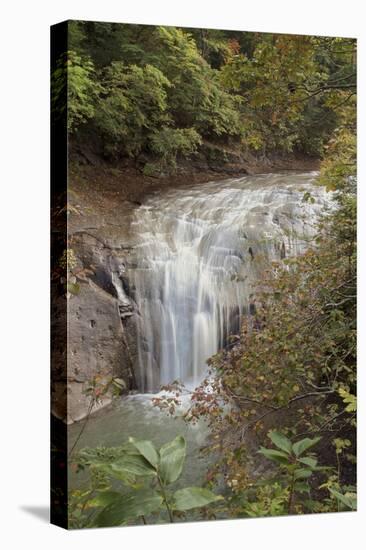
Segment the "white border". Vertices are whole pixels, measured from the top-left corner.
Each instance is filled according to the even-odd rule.
[[[359,70],[361,98],[365,98],[365,43],[361,1],[353,0],[287,0],[236,0],[133,1],[102,0],[17,1],[2,3],[1,57],[1,129],[2,143],[1,212],[1,300],[2,328],[0,402],[3,425],[1,432],[0,536],[5,548],[35,547],[39,549],[122,548],[180,548],[254,548],[304,549],[361,547],[362,533],[361,517],[365,510],[365,443],[361,441],[359,456],[359,513],[188,524],[161,527],[108,529],[67,533],[25,511],[24,507],[45,507],[48,503],[48,436],[49,355],[48,262],[49,156],[49,26],[67,18],[235,29],[259,31],[350,36],[359,38]],[[365,107],[360,101],[359,118],[360,124],[359,139],[360,281],[365,279],[365,181],[365,164],[361,154],[365,149]],[[362,397],[365,389],[364,369],[365,351],[363,335],[365,320],[361,310],[359,327],[360,341],[359,378]],[[360,397],[360,435],[364,434],[364,406]],[[359,284],[360,306],[364,304],[364,288]]]

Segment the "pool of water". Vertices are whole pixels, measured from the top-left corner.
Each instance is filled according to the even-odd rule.
[[[180,435],[186,439],[187,445],[187,455],[184,470],[178,484],[183,486],[200,485],[204,482],[210,460],[208,456],[202,456],[199,449],[204,444],[208,434],[207,426],[202,421],[193,425],[184,421],[182,415],[189,405],[189,396],[185,397],[182,401],[182,405],[177,409],[175,417],[170,415],[153,406],[152,401],[153,395],[142,394],[123,397],[115,401],[113,405],[91,416],[88,421],[85,429],[75,448],[74,453],[83,448],[88,447],[94,448],[100,446],[119,446],[126,442],[130,436],[140,439],[149,439],[158,447]],[[69,476],[69,490],[83,487],[88,482],[88,476],[86,472],[76,473],[70,469]],[[70,450],[73,446],[85,421],[81,421],[70,426],[68,432]]]

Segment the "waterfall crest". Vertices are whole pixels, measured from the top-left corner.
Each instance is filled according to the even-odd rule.
[[[154,392],[161,386],[177,379],[192,387],[201,380],[205,371],[206,360],[225,344],[229,333],[238,333],[241,317],[248,312],[251,294],[264,269],[273,260],[295,255],[304,251],[315,229],[315,222],[320,211],[329,201],[325,189],[313,185],[315,173],[300,174],[271,174],[209,183],[189,188],[171,190],[149,198],[135,213],[132,229],[137,242],[132,264],[129,269],[132,291],[137,306],[138,362],[137,378],[141,392]],[[305,191],[310,191],[315,202],[303,202]]]

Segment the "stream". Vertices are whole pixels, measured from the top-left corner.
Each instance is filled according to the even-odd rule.
[[[325,190],[313,184],[317,173],[311,172],[250,176],[170,190],[151,196],[136,210],[131,229],[136,243],[127,273],[130,284],[129,290],[137,308],[138,360],[135,373],[141,393],[120,398],[110,407],[91,416],[76,448],[120,445],[131,436],[142,439],[151,439],[158,447],[181,433],[187,440],[187,459],[181,482],[185,485],[201,485],[210,459],[199,457],[199,448],[204,442],[208,431],[203,422],[188,427],[180,417],[188,402],[183,404],[176,418],[170,417],[152,406],[151,395],[159,391],[160,385],[180,380],[193,389],[204,377],[207,359],[227,344],[229,335],[237,333],[243,316],[251,313],[253,290],[270,262],[303,253],[314,234],[319,213],[330,201]],[[81,429],[81,422],[69,426],[69,446],[73,445]],[[69,482],[70,490],[85,482],[85,475],[70,473]],[[305,192],[311,192],[312,201],[304,201]]]

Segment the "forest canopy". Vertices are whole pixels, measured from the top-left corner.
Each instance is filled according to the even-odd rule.
[[[142,155],[154,160],[162,168],[175,168],[177,158],[191,156],[205,143],[240,152],[262,155],[298,153],[320,158],[330,137],[339,124],[344,104],[354,104],[356,89],[356,40],[347,38],[335,38],[199,29],[75,21],[68,22],[68,51],[61,56],[52,76],[54,91],[54,110],[60,109],[62,95],[68,98],[68,131],[74,140],[99,142],[103,155],[112,158],[129,157],[136,160]]]

